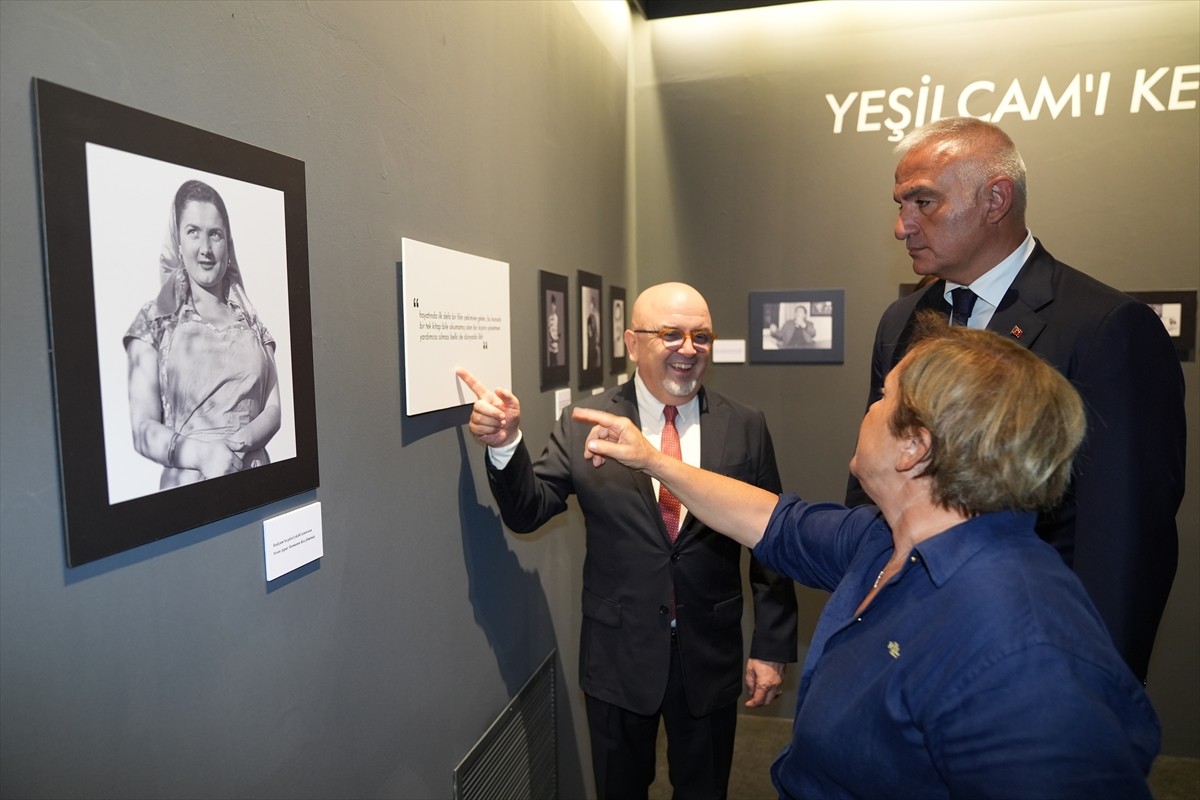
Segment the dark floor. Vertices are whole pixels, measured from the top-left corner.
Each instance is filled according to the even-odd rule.
[[[729,800],[769,800],[777,797],[769,778],[769,767],[775,756],[790,738],[792,720],[745,714],[739,716],[733,767],[729,789]],[[1200,796],[1200,759],[1160,756],[1152,769],[1149,782],[1155,800],[1197,800]],[[665,737],[660,729],[656,779],[650,790],[649,800],[670,800],[671,788],[667,774],[665,750]]]

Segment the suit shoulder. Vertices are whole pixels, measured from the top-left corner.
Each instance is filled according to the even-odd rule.
[[[1064,309],[1071,317],[1081,320],[1091,318],[1098,326],[1111,322],[1121,324],[1136,324],[1153,328],[1161,327],[1161,323],[1152,309],[1143,302],[1070,265],[1049,257],[1049,263],[1045,268],[1049,269],[1053,298],[1064,301]]]
[[[569,413],[569,408],[575,407],[613,411],[613,405],[629,399],[626,392],[628,386],[628,391],[632,392],[632,385],[628,383],[610,388],[598,394],[590,394],[573,401],[565,413]],[[636,396],[630,401],[636,404]]]
[[[1069,294],[1072,298],[1089,299],[1100,305],[1111,307],[1127,302],[1137,302],[1134,298],[1082,271],[1055,259],[1052,264],[1055,271],[1053,281],[1057,289]]]
[[[709,407],[710,412],[721,410],[734,415],[756,418],[765,418],[764,413],[758,408],[718,392],[705,388],[705,399]]]
[[[911,317],[922,300],[928,292],[934,291],[940,280],[922,289],[913,292],[892,302],[884,311],[881,317],[881,325],[897,322],[902,325]]]

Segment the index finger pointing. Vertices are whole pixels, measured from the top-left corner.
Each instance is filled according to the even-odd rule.
[[[476,395],[477,399],[483,399],[488,393],[488,388],[468,371],[464,368],[456,368],[456,374],[471,390]]]
[[[613,414],[596,409],[592,409],[579,407],[575,407],[572,412],[572,418],[577,421],[593,424],[608,428],[612,428],[621,418]]]

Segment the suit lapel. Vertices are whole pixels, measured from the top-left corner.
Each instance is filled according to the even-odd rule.
[[[718,398],[710,398],[705,389],[702,388],[698,397],[700,414],[701,454],[700,467],[711,472],[719,472],[724,460],[724,451],[730,420],[730,407]],[[692,534],[703,525],[690,510],[681,528],[678,539]]]
[[[909,349],[915,329],[917,316],[920,311],[931,309],[936,311],[949,320],[949,305],[944,301],[945,281],[940,279],[925,287],[917,299],[912,312],[908,317],[888,360],[889,362],[885,368],[884,375],[898,364]]]
[[[987,326],[991,330],[1027,348],[1031,347],[1047,325],[1038,312],[1054,300],[1052,284],[1052,259],[1039,242],[1029,259],[1019,272]]]
[[[661,514],[651,478],[643,472],[635,470],[627,470],[649,514],[659,521],[659,527],[664,541],[668,541],[667,533],[661,519]],[[640,429],[641,425],[634,380],[628,380],[612,397],[612,407],[608,410],[617,415],[627,417]]]

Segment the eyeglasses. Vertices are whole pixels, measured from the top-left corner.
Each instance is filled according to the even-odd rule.
[[[693,348],[698,351],[708,351],[717,337],[713,331],[705,329],[687,332],[674,328],[663,328],[657,330],[633,329],[634,333],[654,335],[658,337],[666,349],[677,350],[681,348],[686,339],[691,339]]]

